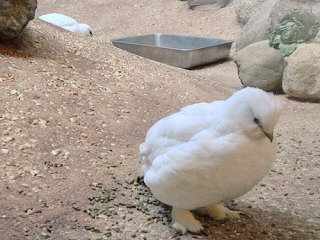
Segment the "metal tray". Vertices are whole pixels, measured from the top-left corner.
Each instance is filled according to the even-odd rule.
[[[194,67],[218,61],[228,58],[231,46],[233,41],[224,39],[208,38],[190,36],[159,33],[129,37],[111,40],[112,44],[117,47],[140,56],[177,67],[188,69]]]

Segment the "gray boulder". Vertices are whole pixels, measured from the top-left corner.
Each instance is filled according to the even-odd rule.
[[[296,98],[316,100],[320,100],[320,43],[311,43],[309,44],[303,44],[299,45],[297,49],[288,57],[286,59],[287,64],[284,71],[283,78],[282,86],[285,93],[289,96]]]
[[[256,9],[253,15],[245,25],[242,30],[239,37],[236,42],[236,50],[239,50],[248,45],[254,42],[263,40],[268,39],[270,34],[274,29],[277,25],[282,17],[290,12],[295,9],[303,9],[307,11],[311,11],[320,19],[320,4],[315,2],[314,0],[267,0],[261,5]]]
[[[320,43],[320,33],[319,31],[314,40],[314,42],[319,43]]]
[[[207,5],[211,4],[215,4],[219,6],[221,8],[225,7],[230,2],[232,1],[230,0],[188,0],[188,5],[189,3],[190,8],[193,8],[197,6]]]
[[[28,23],[28,22],[34,18],[36,7],[37,9],[37,0],[1,0],[0,3],[0,40],[7,40],[15,38],[19,36],[21,32],[25,27]]]
[[[243,25],[245,25],[249,20],[259,6],[267,0],[234,0],[234,9],[237,16],[238,22]]]
[[[264,40],[251,44],[244,48],[234,54],[233,59],[236,63],[238,68],[238,74],[241,81],[243,85],[255,87],[263,89],[267,91],[272,91],[277,92],[281,90],[282,78],[283,73],[285,65],[284,58],[279,51],[273,48],[269,47],[268,40]]]

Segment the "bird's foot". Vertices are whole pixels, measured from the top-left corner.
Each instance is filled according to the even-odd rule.
[[[203,227],[199,221],[195,219],[191,212],[189,210],[181,209],[173,207],[172,210],[171,215],[172,213],[172,227],[183,234],[184,234],[188,231],[195,233],[197,233],[203,231]]]
[[[240,211],[233,211],[224,206],[220,204],[216,204],[206,207],[200,209],[200,212],[209,215],[209,216],[218,220],[231,219],[235,219],[240,218]]]

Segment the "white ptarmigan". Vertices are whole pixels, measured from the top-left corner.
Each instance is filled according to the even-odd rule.
[[[68,16],[58,13],[49,13],[38,17],[42,20],[70,31],[83,36],[91,36],[92,32],[91,28],[88,24],[82,23],[77,22],[76,20]]]
[[[280,104],[274,95],[256,88],[247,87],[236,92],[224,101],[215,101],[211,103],[199,103],[182,108],[179,112],[175,113],[160,120],[151,127],[146,136],[145,142],[140,145],[141,163],[141,168],[145,183],[158,200],[172,207],[172,227],[183,233],[187,231],[196,232],[203,230],[201,223],[195,219],[190,210],[198,209],[212,217],[219,219],[239,217],[238,213],[230,210],[222,205],[222,203],[242,195],[249,191],[264,178],[270,169],[275,159],[277,146],[276,139],[272,136],[280,115]]]

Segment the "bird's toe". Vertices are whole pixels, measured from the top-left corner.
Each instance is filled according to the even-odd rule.
[[[182,234],[184,234],[188,231],[195,233],[199,233],[199,232],[203,231],[203,227],[199,221],[195,219],[191,212],[187,210],[174,208],[172,210],[172,227]]]
[[[227,209],[230,210],[225,213],[225,217],[223,218],[228,219],[236,219],[240,218],[240,215],[241,211],[236,211]]]
[[[201,213],[202,212],[209,215],[209,216],[214,218],[218,220],[231,219],[236,219],[240,218],[241,211],[235,211],[231,210],[224,206],[220,204],[215,204],[217,205],[214,205],[201,209]]]
[[[172,227],[182,234],[184,234],[188,231],[194,233],[198,233],[204,230],[203,227],[199,221],[194,219],[196,221],[190,221],[188,222],[184,221],[183,223],[179,222],[174,222],[172,223]]]
[[[185,234],[187,231],[186,227],[183,225],[177,222],[173,222],[172,224],[172,228],[173,228],[178,232],[182,234]]]
[[[197,221],[191,224],[187,224],[189,225],[187,227],[188,231],[195,233],[198,233],[203,231],[204,229],[202,225],[199,221],[195,220]]]

